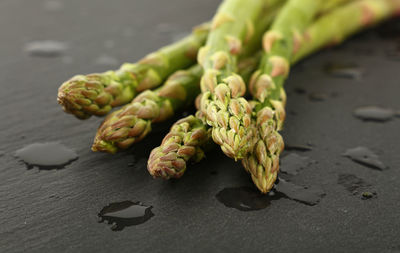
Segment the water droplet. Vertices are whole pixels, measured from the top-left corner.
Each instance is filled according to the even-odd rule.
[[[56,57],[62,55],[65,50],[67,49],[67,45],[66,44],[62,42],[49,40],[44,40],[46,41],[36,41],[30,42],[25,45],[25,51],[29,53],[29,54],[33,56],[44,57]]]
[[[235,187],[233,188],[226,188],[220,191],[216,196],[217,199],[227,207],[237,209],[241,211],[254,211],[263,209],[269,206],[272,200],[275,200],[281,198],[281,196],[271,196],[262,194],[256,189],[252,187]]]
[[[313,92],[311,93],[310,93],[308,97],[310,101],[317,102],[325,101],[328,97],[328,95],[324,93]]]
[[[109,56],[106,55],[102,55],[95,59],[94,63],[97,65],[106,66],[113,66],[118,65],[118,60],[116,58]]]
[[[281,163],[280,170],[282,172],[291,175],[296,175],[300,172],[299,171],[306,168],[311,164],[311,159],[310,161],[309,157],[301,156],[297,154],[293,153],[288,154],[290,155],[285,156],[281,159]]]
[[[324,68],[325,72],[334,77],[345,78],[347,78],[359,80],[362,78],[363,72],[361,68],[356,64],[352,63],[341,64],[337,63],[327,63]]]
[[[356,147],[354,148],[348,149],[343,155],[358,163],[374,169],[383,170],[387,168],[387,167],[384,163],[380,161],[378,156],[369,149],[365,147]]]
[[[109,204],[100,211],[98,215],[99,219],[99,222],[106,222],[111,225],[111,229],[114,231],[119,231],[127,227],[142,224],[151,219],[154,215],[151,210],[153,206],[146,206],[138,202],[126,201]]]
[[[354,110],[353,115],[363,120],[368,121],[377,121],[382,122],[390,120],[394,117],[395,113],[392,109],[384,108],[376,106],[363,106],[365,107],[360,107]]]
[[[36,166],[41,170],[60,169],[64,168],[67,165],[78,159],[78,155],[72,150],[59,143],[55,142],[50,142],[48,143],[36,143],[28,145],[23,148],[16,151],[16,156],[20,158],[27,166],[29,170],[30,169]]]
[[[362,194],[362,198],[363,200],[370,199],[376,196],[377,195],[376,192],[363,192]]]
[[[372,186],[368,183],[367,183],[362,179],[352,174],[340,174],[338,178],[338,184],[342,185],[349,192],[353,195],[359,195],[360,193],[362,199],[368,199],[376,196],[377,195],[375,191],[373,191],[367,190]]]
[[[313,148],[309,145],[295,144],[289,143],[285,143],[285,150],[288,151],[298,151],[302,152],[311,151],[312,149]]]
[[[295,93],[300,94],[305,94],[306,92],[306,90],[304,88],[300,87],[295,87],[294,90]]]
[[[275,190],[279,193],[283,194],[284,195],[288,198],[295,201],[300,202],[304,204],[313,206],[314,205],[318,204],[322,198],[326,195],[324,191],[321,188],[317,187],[310,188],[296,185],[290,182],[284,180],[280,178],[279,181],[275,187]]]
[[[44,2],[44,9],[47,11],[59,11],[63,9],[63,3],[59,1],[48,1]]]

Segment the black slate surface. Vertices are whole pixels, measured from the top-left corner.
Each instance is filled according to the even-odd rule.
[[[0,161],[0,252],[206,252],[400,252],[400,131],[400,118],[385,123],[363,122],[352,115],[353,109],[365,105],[378,105],[400,109],[400,62],[387,58],[387,51],[396,48],[395,37],[383,38],[378,31],[370,31],[354,38],[339,48],[324,51],[295,67],[287,84],[289,97],[287,122],[283,134],[286,141],[292,144],[312,144],[312,150],[302,154],[316,161],[291,179],[297,184],[322,187],[326,194],[319,204],[312,207],[286,199],[275,200],[267,209],[251,212],[244,212],[224,206],[214,196],[225,187],[252,186],[249,178],[240,165],[224,157],[219,151],[211,153],[206,160],[190,168],[182,179],[168,182],[151,179],[146,170],[146,159],[152,147],[159,143],[168,126],[159,127],[150,138],[128,151],[114,156],[92,153],[89,148],[96,128],[102,119],[80,121],[63,113],[56,102],[57,89],[61,82],[78,73],[88,73],[118,67],[94,64],[99,56],[113,57],[118,62],[133,61],[189,31],[191,27],[211,17],[218,3],[214,1],[176,0],[163,1],[153,0],[94,0],[90,1],[66,0],[58,4],[53,1],[1,0],[0,5],[0,106],[1,110]],[[25,165],[14,157],[15,151],[29,143],[59,141],[79,153],[79,159],[62,170],[39,171],[35,169],[27,170]],[[142,224],[114,233],[107,224],[97,222],[97,213],[107,204],[124,200],[141,201],[152,208],[154,217]],[[23,50],[25,44],[32,41],[49,39],[65,42],[69,45],[63,56],[51,58],[33,57]],[[345,150],[363,145],[377,153],[389,169],[382,171],[373,170],[342,156]],[[325,63],[332,62],[356,62],[366,72],[361,80],[329,77],[323,70]],[[364,200],[348,191],[338,180],[342,174],[352,174],[368,183],[377,194],[375,198]],[[307,95],[313,93],[329,94],[324,101],[310,101]],[[398,34],[399,20],[385,24]],[[307,94],[299,94],[293,91],[298,87],[305,88]]]

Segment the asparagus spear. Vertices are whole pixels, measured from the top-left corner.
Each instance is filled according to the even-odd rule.
[[[92,151],[102,151],[111,153],[115,153],[120,149],[124,149],[141,140],[150,133],[152,123],[164,121],[174,115],[177,110],[192,103],[197,95],[200,93],[200,79],[203,72],[202,67],[198,65],[197,64],[185,71],[181,70],[170,76],[162,87],[155,91],[148,90],[142,93],[134,99],[131,103],[108,115],[99,128],[96,134],[94,142],[92,146]],[[239,73],[247,80],[250,78],[251,74],[256,68],[260,56],[257,54],[253,57],[249,57],[244,59],[239,62]]]
[[[60,86],[58,96],[58,102],[62,105],[65,112],[70,113],[81,119],[89,118],[91,115],[102,116],[108,113],[113,107],[129,103],[136,95],[139,92],[159,86],[168,76],[177,70],[187,68],[195,63],[198,50],[204,43],[208,33],[209,25],[205,24],[199,26],[193,30],[192,34],[175,43],[162,48],[157,51],[146,56],[141,60],[134,64],[127,63],[121,66],[120,70],[86,75],[77,75]]]
[[[348,4],[328,14],[321,17],[311,26],[305,31],[304,37],[299,50],[294,56],[292,60],[293,62],[297,62],[327,45],[336,45],[341,43],[349,37],[361,30],[377,24],[384,20],[396,15],[400,15],[400,0],[358,0]]]
[[[180,120],[173,125],[169,133],[164,138],[160,146],[152,150],[148,162],[148,172],[154,177],[160,177],[165,179],[178,178],[182,176],[186,170],[187,166],[186,167],[187,162],[198,162],[204,158],[204,149],[210,144],[211,138],[211,128],[204,123],[202,119],[201,112],[198,112],[196,116],[191,115]]]
[[[200,104],[201,110],[205,116],[208,124],[213,127],[212,133],[214,141],[221,146],[221,148],[225,154],[232,158],[239,159],[248,151],[248,141],[251,135],[251,131],[249,131],[251,115],[251,109],[247,101],[242,97],[245,93],[246,89],[243,79],[239,75],[235,73],[237,68],[237,56],[241,50],[241,45],[245,43],[246,37],[252,31],[251,27],[253,27],[260,15],[264,15],[267,10],[266,3],[272,4],[276,1],[269,1],[253,0],[249,1],[233,0],[225,0],[220,6],[212,21],[212,26],[205,46],[199,50],[198,61],[203,67],[204,71],[201,81],[202,98]]]
[[[260,100],[264,99],[264,102],[256,105],[258,133],[254,138],[253,152],[248,153],[248,155],[242,162],[246,170],[250,173],[254,183],[262,193],[266,193],[272,188],[277,176],[279,169],[279,155],[283,148],[283,140],[277,131],[281,129],[285,115],[284,108],[286,97],[282,88],[276,89],[283,86],[284,78],[276,79],[272,75],[266,80],[270,81],[263,91],[259,89],[255,92],[255,96]],[[314,35],[311,40],[299,47],[302,53],[292,58],[292,62],[298,57],[304,57],[323,45],[328,43],[333,40],[341,42],[343,38],[369,24],[375,23],[399,10],[400,0],[384,0],[382,1],[370,0],[368,1],[359,1],[341,8],[318,20],[305,34],[309,38]],[[267,49],[270,48],[272,53],[273,47],[267,40]],[[347,25],[350,19],[352,25]],[[280,99],[275,99],[279,93]],[[281,15],[284,15],[285,6]],[[290,55],[288,55],[286,59],[290,59]],[[288,39],[291,34],[287,33]],[[282,72],[287,73],[288,69]],[[276,21],[279,21],[280,15]],[[290,0],[294,2],[298,0]]]
[[[206,23],[195,28],[193,33],[184,40],[174,43],[161,49],[157,52],[151,54],[135,64],[124,64],[118,71],[110,71],[86,75],[77,75],[66,82],[59,88],[58,101],[66,112],[72,114],[81,119],[88,119],[91,115],[102,116],[106,115],[113,107],[122,105],[130,102],[138,92],[148,88],[152,88],[160,84],[159,80],[165,78],[164,70],[169,73],[173,72],[173,66],[166,66],[166,62],[170,62],[173,59],[179,59],[176,63],[181,64],[181,56],[186,61],[185,55],[192,61],[202,43],[204,43],[209,31],[209,24]],[[256,25],[253,38],[260,38],[259,34],[265,30],[265,27]],[[258,39],[252,39],[249,44],[254,45],[258,45]],[[330,1],[327,1],[325,11],[329,10],[331,7]],[[273,3],[276,7],[286,2],[283,0],[278,3]],[[260,19],[258,23],[265,23],[265,19]],[[165,55],[161,56],[160,51],[165,51]],[[333,0],[342,2],[351,0]],[[247,48],[255,48],[251,46]]]
[[[160,85],[165,78],[177,70],[186,68],[195,63],[198,50],[205,43],[209,30],[209,24],[206,23],[194,28],[192,34],[181,40],[158,50],[148,55],[138,62],[133,64],[127,63],[121,66],[120,70],[86,75],[77,75],[66,82],[59,88],[58,101],[62,106],[65,112],[70,113],[81,119],[86,119],[93,115],[100,116],[104,116],[114,107],[126,104],[132,101],[136,94],[144,90],[154,88]],[[273,17],[272,15],[264,15],[258,22],[254,28],[254,36],[251,37],[245,50],[244,54],[248,55],[254,52],[258,45],[263,31],[265,31],[267,26],[271,21]],[[276,2],[273,7],[275,12],[284,1],[272,0]]]
[[[175,111],[190,103],[199,92],[199,80],[202,74],[202,67],[195,66],[186,71],[179,71],[171,76],[160,89],[155,92],[151,91],[146,91],[141,94],[129,104],[114,112],[105,119],[97,131],[92,150],[95,151],[103,151],[111,153],[115,153],[120,149],[125,149],[144,138],[151,130],[151,123],[163,121],[173,115]],[[269,15],[264,15],[255,26],[253,36],[247,40],[245,46],[242,51],[241,58],[255,54],[259,47],[263,32],[268,28],[281,4],[276,4]],[[255,65],[258,61],[259,55],[255,57],[249,57],[239,61],[239,72],[247,78],[250,74],[255,69]],[[179,100],[175,97],[179,95]]]
[[[328,12],[336,8],[341,5],[347,4],[356,0],[328,0],[323,2],[319,14],[323,14]]]
[[[246,13],[239,13],[240,4],[244,4],[244,1],[225,1],[216,14],[213,21],[213,26],[218,28],[210,31],[206,46],[200,49],[198,57],[200,63],[204,68],[205,72],[202,78],[201,85],[203,96],[201,102],[201,109],[205,116],[208,124],[213,127],[212,133],[214,141],[221,146],[221,148],[226,155],[236,160],[244,157],[246,153],[250,151],[250,139],[254,131],[250,124],[251,120],[251,111],[248,101],[242,97],[246,90],[244,82],[239,76],[235,74],[235,51],[240,50],[240,44],[243,38],[240,35],[240,24],[243,28],[243,18],[251,18],[245,15],[254,15],[256,12],[248,7],[256,4],[247,3]],[[317,9],[313,7],[320,4],[324,1],[317,0],[313,1],[305,1],[304,4],[299,3],[296,8],[309,8],[312,18],[316,13]],[[336,5],[333,3],[326,4],[325,10],[329,10]],[[298,20],[302,23],[306,23],[301,19],[308,17],[296,16],[292,20]],[[336,4],[351,0],[335,0]],[[308,12],[296,12],[300,15]],[[275,4],[272,0],[269,4]],[[225,41],[227,34],[229,39]]]
[[[151,126],[152,122],[158,122],[163,121],[173,116],[176,110],[186,105],[191,104],[200,91],[199,83],[202,72],[202,68],[197,64],[187,70],[180,70],[171,75],[162,87],[155,91],[148,90],[142,93],[129,104],[107,116],[99,128],[96,135],[92,149],[94,151],[103,151],[111,153],[115,153],[119,149],[125,149],[144,138],[151,130]]]
[[[255,115],[251,123],[258,129],[252,137],[252,152],[248,152],[244,158],[242,163],[247,171],[250,173],[253,181],[260,191],[264,193],[268,192],[273,186],[279,170],[279,158],[284,146],[283,139],[278,131],[281,130],[283,122],[285,118],[285,108],[286,96],[283,88],[283,84],[289,73],[290,64],[290,60],[293,53],[298,50],[297,41],[301,40],[301,35],[307,26],[311,23],[315,16],[322,6],[322,0],[289,0],[277,17],[273,24],[271,29],[264,34],[263,42],[264,54],[259,69],[255,72],[249,85],[249,89],[255,99],[253,102]]]
[[[300,49],[296,52],[292,58],[292,65],[303,59],[312,53],[326,46],[332,45],[331,41],[339,36],[344,39],[353,34],[392,16],[400,12],[400,0],[359,0],[354,3],[346,5],[335,10],[330,13],[326,14],[313,23],[306,31],[304,36],[309,38],[300,45]],[[176,152],[166,150],[164,144],[159,147],[154,149],[148,163],[148,169],[150,173],[156,169],[162,171],[179,171],[174,164],[174,160],[170,160],[168,164],[164,163],[162,164],[153,157],[169,156],[171,152]],[[266,171],[262,167],[264,162],[259,162],[259,160],[265,152],[262,152],[263,147],[255,148],[256,155],[248,158],[242,161],[247,169],[254,171],[253,174],[257,174],[257,170]],[[328,29],[339,21],[353,20],[351,30],[341,29]],[[204,131],[203,139],[197,141],[203,143],[210,143],[212,139],[210,131]],[[186,169],[186,163],[190,161],[197,161],[198,155],[194,153],[193,157],[187,155],[184,160],[185,164],[180,164],[180,166]],[[367,10],[366,14],[370,12],[377,14],[372,15],[372,19],[366,23],[362,21],[366,19],[361,14],[363,10]],[[207,130],[210,127],[204,123],[202,126],[200,118],[195,127]],[[200,145],[192,147],[204,155],[204,150]],[[274,173],[270,173],[270,185],[274,179]],[[167,173],[161,172],[156,175],[151,175],[161,177]],[[323,38],[318,38],[319,34],[323,34]],[[161,153],[157,153],[163,149],[167,151]],[[334,40],[339,43],[344,40]],[[280,97],[280,100],[285,100],[285,97]],[[172,174],[168,177],[177,177]],[[177,145],[183,145],[181,141]],[[185,131],[191,132],[190,128]],[[178,131],[177,135],[183,134]],[[385,11],[376,11],[378,10],[387,10]],[[346,27],[340,25],[337,27]],[[181,172],[179,176],[183,176]]]
[[[204,116],[201,111],[197,111],[196,115],[190,115],[176,122],[171,128],[169,133],[164,138],[160,146],[153,149],[148,160],[148,172],[154,177],[160,177],[165,179],[178,178],[182,176],[186,170],[188,162],[197,162],[203,159],[205,152],[213,146],[213,142],[211,136],[211,127],[206,124]],[[241,60],[238,65],[239,72],[244,80],[248,81],[252,73],[258,64],[260,56],[260,54],[255,54],[255,56]],[[201,94],[196,98],[196,109],[200,107]]]

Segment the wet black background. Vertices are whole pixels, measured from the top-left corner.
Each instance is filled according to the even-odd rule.
[[[290,252],[400,252],[400,174],[399,137],[400,118],[385,123],[363,122],[351,116],[354,108],[365,105],[380,105],[400,109],[400,62],[388,59],[387,51],[396,47],[396,39],[391,36],[385,39],[375,31],[364,33],[337,49],[324,51],[295,67],[287,84],[288,95],[288,116],[283,134],[287,143],[302,144],[311,143],[315,148],[305,154],[318,162],[305,169],[292,179],[296,184],[322,187],[327,194],[317,206],[309,206],[287,199],[275,200],[267,209],[251,212],[244,212],[224,206],[214,196],[225,187],[251,186],[251,181],[240,165],[226,158],[218,151],[209,155],[206,161],[191,167],[181,180],[165,182],[151,179],[146,170],[146,160],[151,148],[158,145],[168,125],[155,130],[152,136],[130,150],[115,156],[91,153],[90,145],[100,118],[81,121],[63,113],[56,102],[57,87],[74,74],[106,70],[118,66],[96,64],[96,59],[102,55],[114,58],[119,62],[134,61],[189,31],[191,27],[212,17],[218,1],[172,0],[167,1],[149,0],[94,0],[90,1],[66,0],[58,7],[41,0],[1,0],[0,5],[0,106],[1,110],[0,159],[0,252],[112,251],[127,252],[202,252],[206,250],[216,252],[236,251]],[[16,150],[27,144],[46,141],[59,141],[79,152],[80,158],[65,169],[48,171],[29,170],[13,156]],[[106,204],[125,200],[140,201],[153,207],[154,217],[145,223],[115,233],[105,224],[97,222],[97,214]],[[364,145],[377,153],[391,169],[384,171],[377,171],[355,163],[341,155],[346,149]],[[51,39],[68,43],[69,47],[61,57],[49,58],[32,57],[23,50],[25,44],[31,41]],[[366,72],[362,80],[334,78],[325,74],[322,67],[329,61],[358,63]],[[338,183],[339,174],[353,174],[371,185],[371,189],[377,192],[377,198],[363,200]],[[326,101],[310,101],[307,94],[294,93],[296,87],[304,88],[308,94],[313,92],[328,94]],[[391,22],[387,26],[393,28],[400,23]]]

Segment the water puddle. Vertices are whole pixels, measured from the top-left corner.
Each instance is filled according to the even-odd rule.
[[[32,169],[33,167],[37,167],[41,170],[62,169],[67,165],[78,159],[78,155],[71,149],[59,143],[55,142],[50,142],[46,143],[36,143],[28,145],[23,148],[16,151],[16,156],[20,159],[27,165],[28,169]]]
[[[271,205],[271,202],[284,198],[293,200],[311,206],[316,205],[326,194],[320,189],[316,188],[310,189],[306,187],[299,186],[279,178],[279,182],[272,191],[265,195],[259,192],[256,188],[250,187],[240,187],[226,188],[220,191],[216,196],[217,200],[227,207],[236,209],[242,211],[255,211],[264,209]]]
[[[367,183],[362,179],[352,174],[340,174],[338,178],[338,184],[342,185],[349,192],[353,195],[359,195],[361,199],[365,199],[364,200],[373,198],[377,196],[376,192],[370,190],[371,186],[369,183]]]
[[[356,117],[365,121],[376,121],[383,122],[391,120],[395,115],[396,114],[394,110],[386,108],[384,108],[376,106],[363,106],[365,107],[360,107],[354,110],[353,115]]]
[[[42,41],[33,41],[26,44],[24,50],[33,56],[44,57],[56,57],[62,55],[67,48],[67,47],[66,43],[50,40],[46,40]]]
[[[356,147],[354,148],[348,149],[343,155],[358,163],[373,169],[382,170],[386,169],[388,167],[381,161],[380,161],[379,157],[369,149],[365,147]]]
[[[308,205],[313,206],[319,203],[322,198],[326,195],[324,191],[320,188],[311,188],[300,186],[284,180],[283,179],[279,179],[279,183],[275,186],[275,191],[282,194],[288,198],[295,201]]]
[[[287,174],[292,175],[296,175],[302,170],[308,167],[312,162],[309,157],[303,156],[301,156],[295,153],[291,153],[288,155],[284,156],[281,160],[280,171]]]
[[[121,202],[112,203],[104,207],[98,214],[99,222],[106,222],[111,225],[111,229],[114,231],[120,231],[127,227],[142,224],[151,219],[154,215],[151,210],[153,206],[146,206],[139,202],[125,201]]]
[[[271,192],[266,195],[260,193],[256,188],[252,187],[235,187],[233,188],[226,188],[220,191],[216,196],[219,202],[223,203],[227,207],[236,209],[242,211],[254,211],[264,209],[270,205],[271,201],[279,199],[283,196],[275,193]]]

